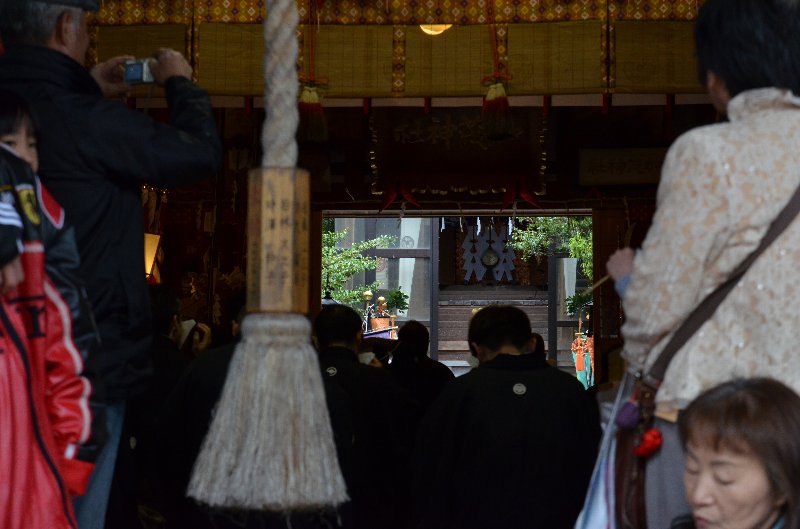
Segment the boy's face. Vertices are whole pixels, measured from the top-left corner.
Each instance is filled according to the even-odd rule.
[[[38,157],[36,140],[28,123],[23,123],[17,130],[11,133],[0,135],[0,141],[10,147],[24,160],[30,164],[34,172],[38,172]]]

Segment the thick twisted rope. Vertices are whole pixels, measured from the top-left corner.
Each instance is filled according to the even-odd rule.
[[[194,468],[187,492],[192,497],[211,506],[277,511],[314,510],[339,505],[347,501],[346,487],[339,466],[316,353],[311,344],[311,325],[303,314],[294,313],[298,307],[291,291],[276,293],[276,301],[270,305],[259,299],[247,301],[259,310],[247,316],[243,323],[241,342],[237,345],[221,397]],[[299,119],[297,103],[298,84],[296,70],[297,49],[296,30],[298,14],[293,0],[269,0],[265,34],[265,95],[266,117],[262,132],[263,155],[262,168],[250,172],[250,182],[254,208],[248,212],[250,241],[247,250],[262,259],[248,259],[249,286],[264,292],[276,286],[264,283],[261,266],[284,274],[280,259],[294,260],[309,244],[303,226],[290,224],[294,216],[303,213],[302,205],[308,196],[308,176],[296,171],[297,147],[295,136]],[[285,213],[290,225],[281,227],[286,242],[295,245],[287,250],[275,247],[279,237],[272,225],[262,223],[276,214],[275,195],[289,202],[291,211]],[[264,310],[270,306],[278,307],[280,312]],[[258,237],[263,227],[268,233],[266,237]]]
[[[298,97],[298,85],[296,69],[298,49],[296,33],[299,17],[294,0],[270,0],[266,2],[267,18],[264,25],[265,49],[265,98],[266,118],[262,129],[263,167],[291,168],[296,166],[298,151],[295,137],[299,120],[297,101]]]

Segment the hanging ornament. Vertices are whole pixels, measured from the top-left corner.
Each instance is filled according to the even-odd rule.
[[[656,427],[651,427],[643,433],[640,443],[634,448],[634,454],[641,458],[648,458],[655,454],[659,450],[663,443],[663,437],[660,431]]]
[[[493,269],[493,274],[496,281],[502,281],[504,276],[509,281],[513,281],[513,272],[515,268],[514,261],[516,254],[510,246],[510,237],[507,226],[504,225],[500,228],[499,239],[502,243],[502,250],[499,256],[499,261]]]
[[[480,82],[489,89],[483,103],[482,118],[485,135],[491,140],[501,141],[511,137],[513,125],[505,84],[512,78],[504,69],[504,65],[500,61],[497,37],[497,29],[494,23],[494,11],[491,2],[487,2],[487,18],[489,22],[490,39],[493,63],[493,73],[483,78]]]
[[[310,0],[309,5],[309,22],[307,35],[309,64],[307,76],[300,76],[301,88],[298,105],[299,111],[299,123],[297,133],[297,139],[301,142],[309,142],[322,143],[328,141],[328,130],[324,112],[318,88],[327,84],[326,80],[317,78],[315,68],[316,41],[319,27],[318,1]]]
[[[542,209],[542,205],[528,187],[527,179],[520,179],[509,187],[504,195],[501,209],[504,210],[513,204],[514,206],[514,210],[513,215],[516,216],[516,206],[518,198],[522,199],[538,209]]]
[[[492,79],[497,82],[489,84],[487,94],[484,101],[482,112],[482,118],[486,135],[490,140],[503,140],[511,137],[511,121],[509,105],[507,96],[503,82],[496,79]]]
[[[377,154],[378,144],[378,134],[374,122],[374,115],[371,111],[371,104],[367,98],[364,102],[364,109],[365,113],[368,117],[368,125],[370,136],[370,146],[368,155],[371,178],[371,194],[378,196],[382,195],[386,192],[380,187],[379,176],[379,170]]]
[[[388,189],[379,209],[379,213],[381,212],[394,202],[400,196],[403,200],[403,208],[406,202],[410,203],[421,209],[421,205],[417,201],[407,184],[398,180],[395,180]]]
[[[327,127],[324,112],[316,85],[309,82],[305,82],[302,87],[299,100],[299,110],[300,120],[297,134],[299,142],[312,142],[321,143],[327,141],[328,137]]]
[[[544,195],[546,192],[546,172],[548,168],[548,162],[547,139],[549,127],[548,123],[551,104],[551,95],[543,95],[542,116],[542,120],[538,138],[540,157],[539,169],[536,176],[536,180],[533,185],[533,192],[537,195]]]
[[[462,245],[464,260],[464,271],[465,269],[464,281],[468,282],[473,274],[477,282],[483,279],[487,270],[486,266],[482,263],[480,258],[489,247],[488,243],[485,238],[481,236],[477,230],[477,227],[473,226],[473,235],[465,237]]]

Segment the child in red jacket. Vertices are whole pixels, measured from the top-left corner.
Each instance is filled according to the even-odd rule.
[[[72,508],[71,497],[83,493],[94,465],[80,459],[86,454],[81,448],[91,436],[91,418],[88,401],[91,390],[89,382],[81,375],[91,333],[81,333],[84,352],[73,337],[73,320],[87,316],[80,306],[80,287],[70,280],[78,263],[77,250],[71,231],[64,226],[64,212],[42,186],[35,174],[37,161],[33,123],[24,100],[3,91],[0,95],[0,267],[2,279],[0,305],[0,445],[0,508],[0,527],[7,529],[77,529]]]

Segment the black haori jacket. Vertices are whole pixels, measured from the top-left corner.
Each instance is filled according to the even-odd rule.
[[[532,354],[519,356],[502,354],[449,383],[429,409],[420,426],[412,464],[416,512],[414,529],[572,529],[581,508],[596,456],[600,433],[598,408],[574,376],[549,366],[543,358]]]
[[[143,267],[144,242],[140,187],[145,183],[160,187],[171,187],[196,181],[214,174],[221,161],[221,147],[208,96],[186,78],[174,77],[166,81],[165,90],[170,116],[170,124],[157,123],[142,113],[130,109],[120,102],[104,99],[97,84],[84,67],[67,56],[47,47],[10,47],[0,59],[0,87],[17,92],[27,99],[39,127],[40,174],[44,182],[66,211],[68,220],[75,226],[81,261],[80,275],[86,284],[102,343],[90,356],[88,367],[105,386],[103,402],[119,402],[145,389],[150,371],[148,352],[152,339],[148,294]]]

